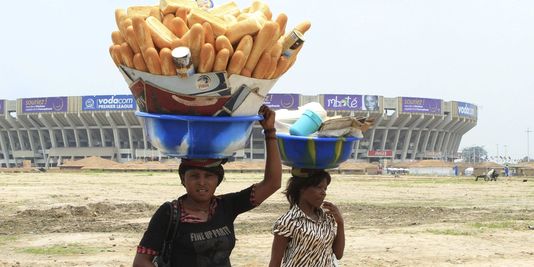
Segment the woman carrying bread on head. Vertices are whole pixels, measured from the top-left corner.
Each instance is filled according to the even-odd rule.
[[[281,161],[276,140],[274,124],[275,120],[275,112],[263,105],[258,112],[265,117],[260,122],[265,134],[266,144],[266,162],[263,180],[240,191],[221,195],[215,195],[216,188],[224,178],[224,170],[222,166],[223,160],[191,160],[183,159],[179,168],[179,174],[182,184],[186,190],[186,194],[173,201],[172,205],[179,211],[178,231],[172,243],[171,258],[172,266],[202,266],[206,267],[217,266],[231,266],[229,258],[236,241],[234,229],[234,221],[238,215],[252,209],[257,206],[279,189],[281,185]],[[133,264],[135,266],[155,266],[151,261],[161,252],[172,210],[168,204],[160,206],[150,220],[148,227],[141,240]]]
[[[327,188],[331,180],[330,174],[322,169],[306,169],[292,168],[292,176],[288,181],[286,189],[284,193],[290,204],[290,209],[275,221],[272,231],[274,236],[269,267],[291,267],[310,266],[324,267],[337,266],[334,257],[338,260],[342,258],[345,245],[344,223],[340,210],[333,204],[325,200]]]

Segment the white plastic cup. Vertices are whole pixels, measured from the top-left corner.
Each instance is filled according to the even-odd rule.
[[[322,123],[320,116],[313,111],[307,109],[302,115],[290,128],[290,134],[297,136],[307,136],[312,134],[318,130]]]

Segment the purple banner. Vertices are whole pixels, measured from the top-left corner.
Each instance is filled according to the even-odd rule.
[[[457,102],[457,106],[458,116],[463,117],[476,118],[477,116],[477,107],[474,105],[469,103],[461,102]]]
[[[82,96],[82,110],[86,111],[87,110],[136,110],[136,103],[134,97],[131,95],[102,95],[100,96]]]
[[[323,95],[323,101],[324,99],[323,105],[326,110],[362,110],[362,95],[336,95],[327,94]]]
[[[298,108],[300,104],[300,99],[299,94],[268,94],[264,100],[264,104],[273,109],[298,109]]]
[[[22,99],[22,111],[27,113],[38,112],[67,112],[67,104],[68,97],[49,97],[47,98],[30,98]]]
[[[5,100],[0,100],[0,114],[4,114],[5,104]]]
[[[441,114],[441,105],[442,101],[438,99],[415,98],[409,97],[402,97],[402,112],[411,113],[424,113],[437,114]]]

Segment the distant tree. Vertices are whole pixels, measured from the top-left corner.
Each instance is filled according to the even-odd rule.
[[[481,162],[489,160],[488,159],[487,151],[485,150],[483,146],[473,146],[471,147],[467,147],[462,150],[462,159],[466,162],[476,162],[474,163]]]

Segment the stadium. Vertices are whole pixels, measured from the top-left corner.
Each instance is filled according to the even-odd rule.
[[[66,160],[74,160],[92,156],[97,156],[121,162],[137,159],[144,160],[160,160],[166,157],[149,143],[141,121],[135,114],[137,107],[136,101],[132,95],[99,95],[97,96],[74,96],[25,98],[14,100],[0,100],[0,166],[9,168],[21,166],[23,162],[30,162],[33,167],[54,167]],[[449,161],[456,159],[462,136],[477,124],[477,106],[469,103],[416,97],[388,97],[373,95],[355,95],[331,94],[311,95],[289,94],[268,94],[264,103],[276,110],[281,109],[295,110],[307,103],[318,102],[325,108],[329,116],[364,116],[374,120],[374,127],[364,133],[364,138],[355,143],[351,160],[373,162],[386,159],[402,161],[409,160],[438,159]],[[250,140],[245,148],[235,154],[235,160],[247,160],[264,159],[265,155],[263,136],[259,124],[254,126]]]

